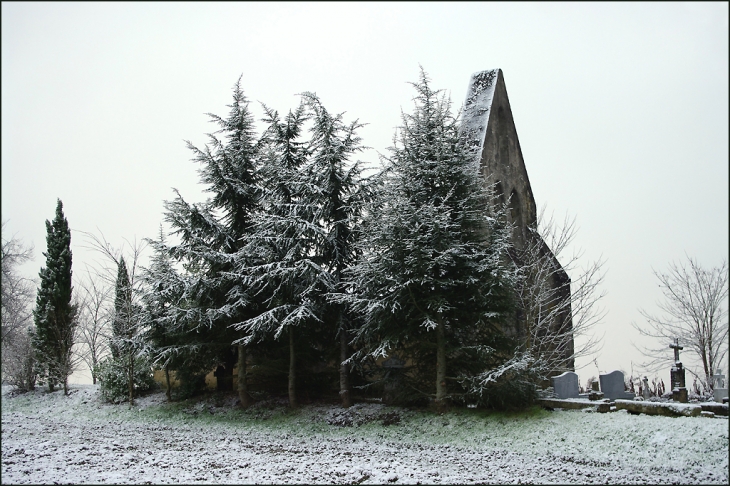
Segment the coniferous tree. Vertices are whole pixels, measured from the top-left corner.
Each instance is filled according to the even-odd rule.
[[[315,255],[317,241],[322,232],[317,210],[312,204],[311,186],[306,169],[308,150],[299,140],[306,117],[305,106],[301,105],[282,120],[277,112],[264,106],[268,127],[262,138],[263,189],[262,210],[255,219],[254,231],[242,253],[254,258],[238,258],[238,270],[242,284],[250,288],[263,301],[263,312],[236,325],[248,334],[247,343],[271,337],[277,339],[284,334],[288,339],[289,349],[288,391],[290,407],[297,407],[296,385],[297,355],[295,334],[320,318],[318,294],[321,290],[321,277],[323,270]]]
[[[348,357],[348,323],[351,319],[343,303],[330,301],[327,297],[344,291],[342,272],[354,259],[354,228],[357,224],[366,192],[359,180],[360,169],[357,164],[347,167],[350,157],[362,149],[356,131],[361,125],[357,121],[345,126],[340,115],[331,115],[313,93],[305,93],[299,107],[282,119],[276,111],[264,106],[267,128],[262,137],[260,148],[262,183],[262,207],[256,218],[252,236],[237,261],[241,285],[263,303],[260,314],[236,325],[248,335],[246,343],[288,337],[289,347],[288,392],[292,408],[297,404],[297,370],[306,369],[306,363],[325,362],[332,358],[325,349],[331,349],[334,336],[339,336],[340,386],[344,406],[351,404],[347,367],[344,362]],[[307,143],[300,140],[305,123],[311,120],[311,138]]]
[[[46,220],[47,238],[47,251],[43,254],[46,258],[46,266],[40,270],[40,286],[37,291],[36,304],[34,311],[35,329],[33,337],[33,346],[35,350],[41,378],[46,380],[50,391],[58,384],[63,385],[64,393],[68,394],[68,378],[73,371],[73,348],[76,323],[76,307],[72,302],[72,253],[70,247],[71,235],[67,220],[64,215],[62,201],[58,199],[55,218],[52,222]]]
[[[333,115],[328,112],[314,93],[304,93],[304,99],[312,113],[311,168],[314,200],[310,203],[320,207],[320,220],[324,227],[323,239],[319,243],[318,253],[324,267],[327,271],[326,292],[331,298],[324,306],[325,313],[334,324],[339,342],[339,354],[340,394],[343,407],[349,407],[352,403],[348,360],[350,356],[349,348],[350,330],[355,317],[346,304],[339,299],[346,289],[344,273],[355,261],[358,255],[356,244],[363,207],[370,196],[367,186],[361,178],[360,164],[350,161],[351,156],[364,149],[356,130],[364,126],[357,121],[344,125],[341,114]]]
[[[126,265],[124,258],[120,257],[117,267],[117,276],[115,288],[114,312],[112,322],[112,338],[110,344],[111,353],[113,358],[118,360],[127,353],[133,332],[132,325],[132,290]]]
[[[112,324],[112,337],[110,345],[113,360],[117,361],[125,371],[128,391],[128,396],[130,407],[134,404],[136,374],[135,369],[138,360],[137,355],[140,344],[138,339],[138,332],[141,327],[142,314],[140,306],[134,302],[132,285],[124,258],[120,257],[118,264],[118,270],[115,288],[115,297],[114,314]]]
[[[179,238],[179,243],[168,245],[165,251],[184,266],[180,284],[180,311],[176,319],[177,354],[188,368],[177,371],[191,376],[219,365],[231,376],[234,363],[232,345],[243,336],[231,327],[232,323],[250,317],[255,306],[232,274],[234,254],[239,254],[251,230],[252,218],[257,209],[259,197],[257,181],[257,143],[252,116],[248,107],[249,102],[242,91],[239,79],[234,88],[230,113],[226,119],[209,113],[213,122],[219,126],[218,134],[225,134],[223,141],[213,134],[209,135],[210,143],[202,151],[188,142],[188,146],[195,154],[194,160],[201,164],[201,181],[211,195],[203,204],[188,204],[178,192],[175,199],[166,203],[166,220],[172,226],[171,234]]]
[[[510,298],[514,279],[513,269],[508,265],[509,229],[479,174],[479,166],[475,156],[459,139],[457,120],[450,113],[450,101],[431,88],[426,75],[422,70],[419,83],[412,83],[417,92],[414,114],[402,114],[403,125],[399,129],[381,175],[382,185],[370,210],[364,231],[363,256],[350,272],[353,292],[347,299],[364,317],[364,325],[357,330],[358,359],[385,357],[396,353],[413,365],[406,371],[407,387],[434,400],[437,408],[444,408],[449,397],[459,393],[458,380],[492,368],[509,357],[510,344],[500,331],[500,325],[513,309]]]
[[[184,283],[168,252],[168,245],[161,226],[158,240],[148,240],[154,251],[149,268],[144,269],[142,277],[145,288],[142,295],[144,307],[145,332],[143,338],[154,363],[162,368],[165,374],[167,399],[171,402],[171,381],[170,372],[176,364],[176,359],[178,355],[180,340],[176,334],[180,331],[177,325],[181,300],[181,294],[184,288]]]

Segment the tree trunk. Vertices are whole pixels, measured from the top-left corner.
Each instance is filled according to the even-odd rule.
[[[166,397],[168,402],[171,402],[171,386],[169,368],[165,366],[164,372],[165,370],[166,388]]]
[[[439,321],[436,328],[437,346],[437,359],[436,382],[436,407],[438,411],[443,411],[446,406],[445,400],[446,396],[446,368],[445,335],[445,331],[443,322]]]
[[[130,352],[129,357],[128,379],[129,395],[129,406],[131,409],[134,405],[134,354]]]
[[[295,388],[296,378],[295,359],[294,338],[294,330],[291,325],[289,328],[289,344],[290,354],[289,377],[288,387],[289,399],[289,404],[290,408],[297,408],[296,392]]]
[[[348,353],[347,336],[343,325],[340,330],[340,394],[342,402],[342,407],[347,408],[352,405],[351,396],[348,365],[344,363],[348,358]]]
[[[247,389],[246,370],[246,347],[242,344],[238,344],[238,377],[237,384],[240,406],[245,409],[250,406],[250,401]]]
[[[63,363],[61,369],[61,373],[63,377],[63,388],[64,396],[68,396],[68,378],[70,374],[69,370],[70,368],[70,349],[66,349],[65,346],[62,349],[62,356],[61,363]]]
[[[91,352],[91,369],[92,381],[94,385],[97,384],[97,374],[98,364],[98,360],[97,356],[92,347]]]

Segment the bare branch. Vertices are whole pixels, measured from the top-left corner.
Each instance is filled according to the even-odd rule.
[[[728,328],[727,309],[728,287],[728,271],[727,262],[723,260],[722,265],[706,270],[694,259],[686,255],[687,262],[671,263],[667,273],[653,270],[663,294],[663,300],[656,303],[660,314],[652,314],[640,308],[639,312],[646,321],[641,325],[633,322],[633,326],[642,336],[652,338],[657,344],[653,346],[635,347],[644,353],[647,359],[642,365],[652,372],[672,362],[673,358],[672,353],[668,352],[668,347],[676,337],[689,353],[691,365],[701,369],[704,376],[701,380],[706,389],[710,389],[713,385],[712,375],[721,370],[726,361],[728,350]]]

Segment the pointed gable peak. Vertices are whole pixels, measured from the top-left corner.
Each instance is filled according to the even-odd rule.
[[[493,101],[498,78],[502,76],[502,70],[498,68],[476,72],[471,75],[462,114],[462,136],[466,137],[470,146],[478,148],[478,153],[482,153],[486,130]]]

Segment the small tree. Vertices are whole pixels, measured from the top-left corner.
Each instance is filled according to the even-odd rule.
[[[35,373],[34,354],[31,341],[32,319],[32,305],[34,294],[34,284],[32,280],[22,277],[18,272],[18,267],[24,263],[32,259],[32,248],[24,245],[22,241],[14,236],[7,240],[3,232],[1,255],[2,275],[1,283],[2,287],[2,323],[1,327],[2,359],[2,381],[12,384],[21,390],[29,390],[34,388],[36,378]],[[5,221],[1,226],[5,229]]]
[[[172,401],[170,371],[176,362],[181,363],[179,351],[180,340],[177,335],[185,328],[179,324],[186,322],[181,310],[185,285],[182,277],[175,267],[172,259],[169,255],[169,248],[161,225],[158,240],[147,239],[154,251],[149,268],[144,269],[142,277],[144,284],[144,289],[142,296],[146,324],[143,340],[155,365],[161,366],[165,373],[166,387],[166,394],[168,401]]]
[[[16,334],[23,334],[32,321],[32,300],[34,296],[34,285],[32,280],[22,277],[18,272],[19,266],[32,259],[33,248],[25,246],[21,240],[14,236],[7,240],[4,232],[6,222],[2,222],[3,231],[1,255],[2,275],[2,319],[0,339],[4,343],[12,340]]]
[[[112,356],[116,361],[124,363],[127,374],[128,395],[130,407],[134,404],[135,374],[135,364],[138,346],[135,339],[137,335],[141,313],[139,306],[134,303],[133,298],[132,287],[124,258],[120,257],[118,264],[118,273],[115,290],[114,313],[112,323],[112,339],[110,345]]]
[[[124,256],[124,247],[115,250],[106,240],[103,234],[99,237],[90,233],[85,233],[90,243],[89,247],[105,256],[107,264],[98,271],[98,276],[106,281],[110,286],[114,286],[115,296],[111,319],[111,332],[109,345],[110,356],[100,364],[100,378],[102,382],[102,389],[118,385],[121,381],[120,370],[124,370],[125,382],[130,409],[134,404],[134,398],[138,390],[147,389],[151,380],[152,372],[141,341],[145,323],[142,307],[139,303],[141,280],[139,276],[139,261],[146,246],[144,242],[131,244],[131,267],[129,271]],[[112,374],[116,378],[112,380],[107,379]],[[119,396],[118,392],[113,390],[112,395]],[[139,376],[146,377],[141,383]]]
[[[79,344],[85,346],[78,352],[81,358],[89,368],[91,373],[93,384],[97,384],[100,363],[110,351],[109,346],[111,332],[110,327],[111,313],[108,306],[111,289],[110,285],[106,287],[87,270],[87,280],[81,283],[82,299],[79,307],[78,332]]]
[[[53,391],[56,384],[62,384],[65,394],[68,394],[68,378],[74,370],[75,363],[73,351],[77,310],[72,301],[72,255],[70,247],[71,235],[68,223],[63,213],[62,201],[57,201],[56,215],[53,222],[46,220],[47,238],[46,266],[40,270],[40,286],[37,291],[36,306],[34,311],[35,327],[33,344],[42,378],[48,383],[49,391]]]
[[[529,228],[530,236],[521,250],[513,249],[512,253],[520,266],[520,277],[517,287],[517,304],[525,326],[519,331],[520,338],[524,343],[523,348],[534,360],[531,366],[537,380],[542,381],[548,379],[550,375],[572,370],[576,358],[584,358],[597,352],[601,342],[594,334],[595,329],[605,315],[605,311],[597,306],[606,293],[599,290],[603,279],[603,260],[590,262],[582,267],[576,266],[583,255],[579,252],[566,256],[566,251],[576,236],[575,219],[565,218],[561,224],[556,223],[552,216],[548,219],[543,208],[539,215],[536,227]],[[558,260],[564,260],[562,266]]]
[[[668,346],[677,338],[697,361],[701,370],[701,374],[689,371],[700,379],[706,390],[712,390],[713,384],[712,375],[721,370],[723,365],[727,365],[728,339],[727,299],[728,295],[728,269],[726,260],[719,266],[708,269],[703,268],[695,259],[687,256],[687,262],[671,263],[667,273],[654,270],[654,274],[658,279],[664,300],[657,304],[662,314],[651,314],[642,309],[640,313],[647,320],[645,325],[632,324],[642,336],[649,337],[661,344],[655,347],[641,347],[640,349],[649,360],[642,365],[651,370],[657,370],[662,364],[666,364],[674,360]]]

